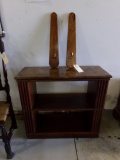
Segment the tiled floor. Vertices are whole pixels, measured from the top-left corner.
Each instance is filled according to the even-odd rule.
[[[18,127],[19,127],[14,133],[11,144],[12,144],[12,149],[15,153],[13,160],[120,160],[120,127],[118,121],[115,120],[112,116],[112,112],[110,111],[106,111],[103,113],[100,133],[100,137],[98,138],[89,138],[69,139],[27,139],[25,135],[24,122],[21,120],[18,121]],[[2,160],[6,159],[6,156],[4,150],[2,141],[0,141],[0,160]]]

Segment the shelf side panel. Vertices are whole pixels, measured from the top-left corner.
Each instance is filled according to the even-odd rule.
[[[35,124],[33,123],[34,121],[33,113],[29,111],[23,111],[24,117],[25,126],[26,130],[26,134],[28,135],[32,133],[35,133]]]
[[[94,115],[93,122],[92,131],[96,132],[97,130],[99,132],[100,125],[102,112],[103,110],[105,101],[106,95],[108,84],[108,80],[100,80],[98,84],[98,88],[96,94],[96,102],[95,103],[97,110],[95,110]]]
[[[35,98],[36,88],[36,84],[33,82],[19,81],[21,82],[18,82],[17,81],[19,90],[21,102],[23,110],[27,110],[32,109],[32,108],[34,104]]]
[[[27,86],[28,84],[28,93],[30,104],[30,108],[32,109],[34,105],[35,101],[36,89],[36,83],[34,82],[28,82]]]

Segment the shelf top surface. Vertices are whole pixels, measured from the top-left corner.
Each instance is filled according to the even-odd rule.
[[[74,69],[70,69],[66,67],[62,66],[57,68],[43,67],[26,67],[21,70],[15,78],[17,80],[33,80],[37,81],[48,80],[65,80],[63,81],[72,80],[82,80],[99,79],[110,79],[112,76],[107,72],[99,66],[80,66],[84,72],[79,73]]]

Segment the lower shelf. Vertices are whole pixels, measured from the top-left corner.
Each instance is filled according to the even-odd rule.
[[[38,113],[37,116],[37,122],[36,131],[39,132],[61,132],[66,131],[64,132],[77,131],[91,131],[92,120],[89,118],[92,117],[92,112],[76,112],[72,113],[74,112],[69,112],[67,113]]]
[[[99,129],[100,121],[99,121],[102,111],[103,110],[96,110],[80,111],[72,112],[74,111],[55,112],[49,111],[51,112],[39,111],[35,111],[37,110],[29,112],[27,111],[24,112],[25,120],[26,133],[28,138],[84,138],[95,138],[99,136]]]
[[[62,112],[64,113],[60,112],[56,113],[48,112],[49,113],[40,112],[40,113],[38,112],[34,115],[35,117],[36,130],[34,134],[33,135],[34,138],[38,136],[39,137],[49,137],[47,138],[56,137],[80,137],[80,133],[82,137],[82,135],[87,135],[84,137],[89,137],[92,128],[93,118],[94,111],[86,111],[82,112]],[[92,137],[92,134],[91,135]]]

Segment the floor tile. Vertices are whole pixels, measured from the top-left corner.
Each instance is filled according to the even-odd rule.
[[[119,146],[117,141],[117,143],[115,143],[112,147],[112,144],[110,144],[110,138],[94,138],[96,139],[92,138],[93,139],[89,138],[91,139],[82,139],[76,140],[76,141],[78,160],[120,160],[120,140],[119,142]],[[116,139],[112,139],[114,143],[117,140]]]
[[[14,140],[13,142],[12,147],[16,154],[14,159],[17,160],[19,159],[24,160],[58,160],[65,160],[67,159],[72,160],[76,160],[76,157],[74,143],[73,139],[39,139],[33,140],[25,140],[21,142],[21,139],[19,142],[17,139],[16,143]]]

